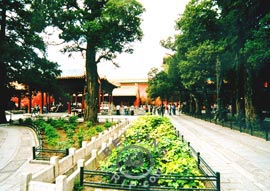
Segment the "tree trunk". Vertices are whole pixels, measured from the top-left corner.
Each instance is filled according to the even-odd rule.
[[[217,58],[216,63],[216,85],[217,101],[216,99],[217,103],[217,112],[219,112],[222,108],[221,90],[222,86],[222,78],[221,63],[219,59],[220,58]]]
[[[97,115],[98,111],[98,93],[99,91],[98,86],[99,88],[98,81],[98,76],[96,60],[95,61],[96,52],[95,48],[92,46],[90,42],[87,43],[86,58],[86,86],[87,86],[86,90],[85,99],[85,103],[84,120],[86,121],[90,121],[94,124],[98,123]]]
[[[3,101],[0,101],[1,106],[0,107],[0,124],[5,123],[7,123],[6,115],[5,114],[5,110],[2,104],[3,104]],[[3,89],[2,87],[1,89]]]
[[[254,99],[253,84],[253,78],[251,68],[250,70],[248,66],[246,66],[245,87],[245,97],[244,101],[245,107],[245,123],[247,127],[250,127],[250,125],[256,124],[258,115],[257,117],[254,104],[253,97]]]
[[[43,114],[44,100],[44,92],[43,91],[39,92],[41,93],[41,100],[40,113]]]
[[[201,105],[199,99],[195,96],[192,98],[194,99],[195,109],[195,114],[200,114],[201,112]]]
[[[6,76],[7,74],[6,69],[6,65],[4,61],[4,58],[3,53],[4,55],[5,37],[6,19],[6,7],[7,1],[4,1],[3,7],[1,7],[1,21],[0,40],[0,51],[2,55],[0,55],[0,93],[1,91],[0,98],[0,123],[5,123],[7,122],[5,112],[5,107],[7,103],[8,99],[7,99]]]
[[[32,92],[30,89],[29,94],[29,98],[28,96],[29,100],[28,111],[28,113],[32,113]]]
[[[0,98],[0,125],[1,123],[5,123],[7,122],[5,112],[6,106],[7,108],[8,98],[8,89],[7,89],[5,76],[6,76],[5,64],[4,63],[0,61],[1,62],[0,73],[0,93],[1,91]]]
[[[235,85],[235,93],[236,115],[239,122],[243,122],[244,117],[244,108],[243,91],[243,67],[240,61],[239,62],[238,54],[236,54],[235,59],[235,70],[236,74]]]

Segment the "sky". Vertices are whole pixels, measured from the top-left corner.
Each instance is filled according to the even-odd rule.
[[[142,16],[143,20],[141,27],[144,34],[142,41],[132,43],[134,50],[133,54],[127,54],[125,53],[118,56],[115,62],[119,64],[119,68],[115,67],[111,62],[102,62],[98,64],[98,72],[100,77],[105,77],[108,79],[136,79],[147,78],[147,74],[153,67],[160,68],[162,64],[163,57],[171,51],[164,48],[160,45],[160,41],[166,39],[171,36],[173,36],[177,33],[175,29],[175,22],[184,11],[185,7],[189,0],[139,0],[146,10]],[[48,51],[48,56],[49,60],[56,62],[60,65],[60,69],[63,71],[62,76],[71,75],[82,75],[84,71],[85,60],[80,53],[74,54],[70,57],[59,52],[60,48],[55,46],[49,46]]]

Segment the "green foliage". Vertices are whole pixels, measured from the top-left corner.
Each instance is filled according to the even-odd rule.
[[[47,123],[51,124],[54,128],[59,129],[64,129],[64,126],[66,122],[64,119],[60,118],[61,119],[55,119],[57,120],[50,118],[47,120]]]
[[[77,178],[76,177],[74,184],[73,191],[82,191],[84,188],[85,187],[80,185],[80,180]]]
[[[247,40],[244,47],[243,52],[243,53],[248,56],[247,61],[250,65],[252,69],[253,70],[257,72],[261,68],[263,64],[268,63],[270,62],[270,14],[267,14],[266,16],[262,18],[259,22],[259,27],[257,30],[253,30],[253,37],[251,40]]]
[[[190,0],[183,13],[176,22],[176,27],[178,34],[174,37],[169,37],[167,41],[163,41],[162,45],[167,48],[171,49],[174,53],[164,60],[166,65],[165,71],[168,72],[168,80],[173,84],[176,91],[180,92],[181,102],[190,103],[189,107],[186,107],[187,112],[200,112],[202,104],[207,106],[209,111],[210,104],[217,103],[218,108],[222,109],[227,105],[232,105],[233,109],[238,115],[245,114],[245,118],[254,121],[254,119],[261,115],[262,105],[259,101],[261,97],[260,86],[259,84],[269,80],[269,74],[268,70],[269,62],[269,19],[270,3],[265,1],[260,1],[252,0],[248,1],[240,0],[219,0],[215,1],[203,0]],[[209,92],[216,95],[216,99],[210,99]],[[207,79],[211,79],[211,84],[207,83]],[[242,104],[243,98],[245,96],[245,103]],[[242,103],[237,105],[233,103]]]
[[[78,116],[70,116],[68,119],[69,123],[70,123],[76,126],[78,123],[77,119],[78,121]]]
[[[103,125],[105,129],[107,129],[114,125],[114,122],[109,122],[107,119]]]
[[[154,73],[152,78],[148,80],[148,86],[146,90],[148,94],[148,96],[152,98],[156,98],[160,97],[163,100],[170,97],[171,96],[174,89],[173,84],[169,79],[167,73],[163,71],[162,71],[155,74]]]
[[[68,140],[64,140],[66,141],[57,141],[57,142],[54,147],[57,149],[64,150],[62,149],[71,148],[73,146],[74,142],[75,141]]]
[[[13,94],[14,87],[10,85],[13,82],[23,83],[28,86],[28,93],[31,94],[36,91],[41,91],[53,93],[56,88],[56,77],[60,75],[60,71],[57,63],[49,61],[47,58],[46,50],[46,46],[42,36],[40,34],[47,24],[46,14],[44,13],[45,9],[39,9],[37,4],[44,4],[36,1],[20,0],[22,1],[0,1],[1,13],[0,52],[0,90],[2,93],[2,97],[0,101],[0,123],[5,121],[5,115],[4,110],[7,109],[7,104]]]
[[[85,140],[91,140],[91,137],[95,136],[99,133],[110,127],[116,123],[107,121],[102,125],[93,126],[92,122],[86,122],[86,127],[89,129],[85,129],[82,125],[77,132],[78,125],[77,116],[71,116],[70,118],[66,119],[61,118],[57,119],[55,119],[49,118],[47,121],[41,118],[38,119],[33,121],[31,118],[27,119],[29,125],[30,124],[32,123],[36,125],[44,134],[45,138],[49,145],[49,146],[53,146],[59,149],[63,149],[78,145],[81,146],[82,141]],[[57,130],[61,130],[64,129],[66,133],[66,140],[60,141],[59,140],[59,136]]]
[[[92,127],[93,125],[94,124],[90,121],[87,121],[86,124],[88,128]]]
[[[28,124],[33,124],[33,122],[32,118],[26,118],[23,123]]]
[[[150,169],[151,170],[150,174],[158,172],[168,175],[173,175],[177,174],[183,176],[201,176],[201,171],[197,168],[197,164],[194,158],[190,155],[188,146],[179,139],[175,134],[173,126],[168,118],[156,116],[143,116],[134,121],[127,130],[120,146],[112,150],[111,154],[106,161],[101,164],[101,170],[107,171],[115,173],[119,172],[119,168],[123,172],[137,176],[144,174]],[[183,188],[204,188],[204,184],[200,181],[190,180],[184,180],[160,179],[156,184],[160,186],[171,186],[176,189]],[[136,184],[142,184],[143,179],[139,180],[130,180],[131,181]],[[143,162],[137,165],[136,161]],[[129,179],[124,182],[128,184]],[[106,180],[109,182],[112,180]]]
[[[69,140],[72,140],[75,132],[74,129],[70,128],[66,130],[66,135]]]
[[[94,124],[97,123],[97,103],[96,105],[98,86],[98,76],[96,64],[100,62],[103,59],[113,61],[119,53],[125,52],[132,53],[133,49],[130,43],[142,39],[142,32],[140,25],[142,20],[141,17],[144,10],[141,4],[135,0],[87,1],[81,1],[79,4],[77,0],[70,3],[70,0],[63,0],[59,1],[51,1],[43,5],[54,9],[48,9],[48,14],[52,17],[48,20],[52,22],[53,26],[58,27],[62,33],[58,36],[68,44],[63,50],[63,52],[71,52],[85,50],[86,46],[86,54],[91,56],[86,56],[86,76],[92,75],[91,82],[87,83],[88,89],[87,96],[84,103],[90,106],[85,108],[91,110],[91,112],[86,112],[85,121],[92,121]]]
[[[64,130],[67,131],[70,129],[74,131],[76,127],[74,124],[69,123],[65,123],[64,126]]]
[[[97,130],[93,127],[89,128],[86,132],[86,134],[88,137],[92,137],[96,135],[97,134]]]
[[[98,124],[95,128],[98,133],[102,132],[104,129],[104,127],[99,125]]]
[[[39,129],[40,131],[44,132],[47,125],[48,125],[44,119],[40,119],[33,121],[34,125],[36,125]]]
[[[54,146],[57,145],[57,141],[58,143],[57,138],[58,140],[59,136],[57,132],[54,127],[49,124],[45,122],[43,123],[42,124],[44,128],[44,132],[46,136],[46,139],[48,143],[50,146]]]
[[[48,124],[46,124],[44,130],[45,135],[49,138],[57,138],[60,136],[56,133],[58,132],[54,129],[54,127]]]
[[[85,133],[83,129],[84,128],[80,128],[78,131],[77,135],[76,135],[78,142],[79,147],[83,146],[82,145],[82,141],[84,140],[85,134],[84,136]]]

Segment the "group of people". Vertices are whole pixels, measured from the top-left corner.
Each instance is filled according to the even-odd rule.
[[[134,113],[135,107],[133,105],[129,107],[125,105],[126,106],[123,106],[124,115],[130,115],[128,114],[133,115],[134,115]],[[117,105],[116,108],[116,115],[121,115],[121,109],[122,109],[120,105]]]
[[[180,105],[177,105],[173,103],[172,104],[162,105],[162,104],[158,106],[152,106],[151,104],[150,109],[151,107],[150,112],[151,114],[155,114],[162,115],[166,114],[171,115],[176,115],[178,110],[178,113],[181,113],[181,109]]]
[[[116,115],[134,115],[136,109],[136,113],[142,113],[140,112],[148,113],[152,115],[162,115],[166,114],[171,115],[177,115],[178,113],[180,114],[182,110],[179,104],[171,103],[170,104],[162,105],[162,104],[157,106],[155,105],[149,104],[151,105],[141,105],[140,107],[136,107],[132,105],[131,106],[121,105],[123,106],[117,105],[115,107]]]

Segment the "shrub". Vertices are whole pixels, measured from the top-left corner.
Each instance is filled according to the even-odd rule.
[[[78,116],[71,116],[71,118],[70,116],[68,120],[69,122],[70,123],[76,126],[78,123],[77,119],[78,121]]]
[[[44,132],[47,125],[48,125],[44,119],[39,119],[35,121],[33,121],[33,124],[37,126],[40,131]]]
[[[82,145],[82,142],[84,138],[84,132],[83,128],[80,128],[78,131],[76,138],[77,137],[79,147],[83,146]]]
[[[88,128],[92,127],[93,125],[94,124],[90,121],[87,121],[86,124]]]
[[[76,177],[74,184],[74,186],[73,191],[81,191],[85,188],[84,187],[80,185],[80,180],[77,178]]]
[[[68,139],[73,139],[74,133],[75,132],[74,129],[70,128],[66,130],[66,135]]]
[[[104,126],[105,129],[107,129],[111,127],[111,125],[112,127],[114,123],[112,122],[108,122],[110,121],[106,120],[103,126]]]
[[[96,129],[93,127],[89,128],[86,132],[86,134],[89,138],[95,136],[97,133]]]
[[[33,124],[33,122],[32,118],[26,118],[23,123],[28,124]]]
[[[51,118],[50,117],[47,121],[47,123],[51,124],[54,128],[59,129],[63,129],[66,122],[65,120],[60,118],[61,119],[57,119],[55,120]]]
[[[168,118],[157,116],[149,116],[151,115],[138,118],[127,130],[120,146],[112,150],[112,153],[105,162],[101,163],[101,170],[108,171],[114,173],[118,173],[119,169],[129,175],[140,176],[150,170],[149,174],[154,174],[158,172],[163,174],[170,175],[193,176],[197,176],[201,175],[194,158],[190,155],[188,146],[179,139],[176,135],[173,127]],[[175,189],[184,188],[204,188],[202,181],[192,180],[183,180],[161,179],[154,183],[156,186],[169,186]],[[145,180],[144,178],[136,180],[131,180],[125,179],[125,184],[142,185]],[[110,182],[113,180],[109,179],[106,181]],[[138,165],[136,161],[140,162]]]
[[[70,124],[66,123],[68,124],[64,124],[64,129],[66,132],[70,129],[72,129],[74,131],[76,127],[74,124]]]
[[[46,124],[45,127],[45,128],[44,132],[46,136],[50,139],[57,138],[59,138],[59,136],[57,132],[50,124]]]
[[[56,148],[59,149],[63,150],[64,149],[72,147],[72,146],[74,143],[73,144],[70,140],[66,140],[64,141],[57,141]]]
[[[102,126],[98,125],[95,127],[95,128],[98,133],[102,132],[104,129]]]

